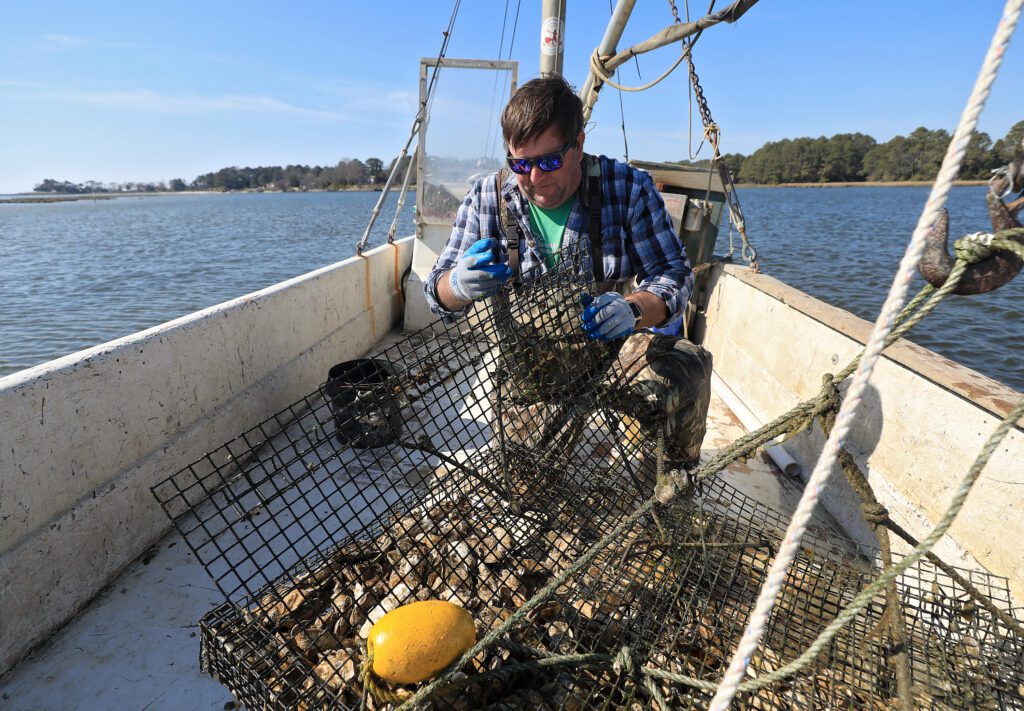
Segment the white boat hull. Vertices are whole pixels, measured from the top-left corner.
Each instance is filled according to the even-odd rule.
[[[155,483],[319,387],[332,364],[364,354],[395,326],[404,309],[400,280],[411,262],[411,237],[165,324],[0,379],[0,522],[0,674],[61,625],[168,530],[168,521],[149,489]]]

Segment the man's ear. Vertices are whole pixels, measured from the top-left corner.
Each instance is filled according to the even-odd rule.
[[[584,145],[584,141],[586,136],[585,132],[581,130],[578,135],[576,143],[577,148],[582,152]]]

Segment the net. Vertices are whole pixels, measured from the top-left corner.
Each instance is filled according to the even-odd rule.
[[[441,325],[398,337],[369,359],[339,365],[322,387],[155,486],[153,491],[226,600],[202,619],[202,666],[250,708],[386,708],[362,674],[368,630],[383,614],[407,602],[436,598],[454,601],[472,613],[480,637],[496,628],[645,503],[664,474],[694,466],[706,416],[710,362],[701,350],[674,338],[643,334],[622,345],[586,341],[578,329],[581,293],[596,293],[586,255],[564,250],[559,268],[485,301],[462,325]],[[717,683],[740,636],[786,525],[779,514],[719,479],[711,479],[641,516],[468,664],[427,703],[432,707],[462,709],[705,708],[711,693],[666,677],[667,672]],[[1024,643],[945,574],[924,560],[898,578],[915,701],[921,708],[1024,708]],[[750,672],[753,678],[777,669],[800,653],[878,571],[875,552],[822,532],[810,532],[788,577]],[[897,692],[881,595],[800,674],[737,699],[750,708],[892,708]],[[1003,610],[1012,604],[1004,579],[966,570],[964,576]],[[417,688],[379,685],[397,698],[407,698]]]

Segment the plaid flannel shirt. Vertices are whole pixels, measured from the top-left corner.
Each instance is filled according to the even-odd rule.
[[[683,247],[649,174],[610,158],[600,155],[602,200],[601,220],[602,246],[602,274],[594,276],[596,281],[621,281],[635,276],[639,282],[635,291],[648,291],[660,297],[666,304],[669,314],[667,322],[674,320],[683,310],[693,288],[693,273]],[[494,173],[473,183],[458,211],[452,233],[424,285],[428,307],[450,324],[464,312],[449,312],[437,299],[437,279],[454,266],[461,255],[475,242],[485,236],[502,236]],[[524,283],[547,269],[531,228],[527,203],[512,174],[502,186],[506,201],[524,236],[519,245],[520,267]],[[588,215],[585,203],[587,178],[585,169],[579,196],[568,218],[563,239],[563,249],[581,242],[589,254]]]

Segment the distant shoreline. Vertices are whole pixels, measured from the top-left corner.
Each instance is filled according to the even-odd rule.
[[[216,195],[260,193],[310,193],[333,192],[380,192],[381,188],[370,186],[361,186],[336,190],[238,190],[228,191],[212,190],[133,192],[68,194],[54,195],[31,193],[18,193],[9,198],[0,198],[0,203],[40,204],[88,200],[107,200],[119,198],[140,198],[189,195]],[[410,191],[415,191],[415,187],[411,187]]]
[[[259,193],[357,192],[380,192],[381,188],[372,186],[360,186],[336,190],[292,190],[288,191],[272,190],[247,190],[225,191],[214,190],[145,192],[133,193],[99,193],[60,195],[51,195],[31,193],[19,193],[9,198],[0,198],[0,204],[20,203],[25,204],[39,204],[86,200],[108,200],[118,198],[136,198],[157,197],[173,195],[217,195]],[[829,182],[761,184],[757,183],[737,183],[736,188],[838,188],[861,187],[931,187],[933,181],[879,181],[875,182]],[[954,186],[983,186],[989,183],[984,180],[956,180]]]
[[[934,181],[877,181],[875,182],[819,182],[764,184],[756,183],[737,183],[736,188],[837,188],[860,187],[931,187]],[[989,183],[985,180],[956,180],[954,186],[983,186]]]

